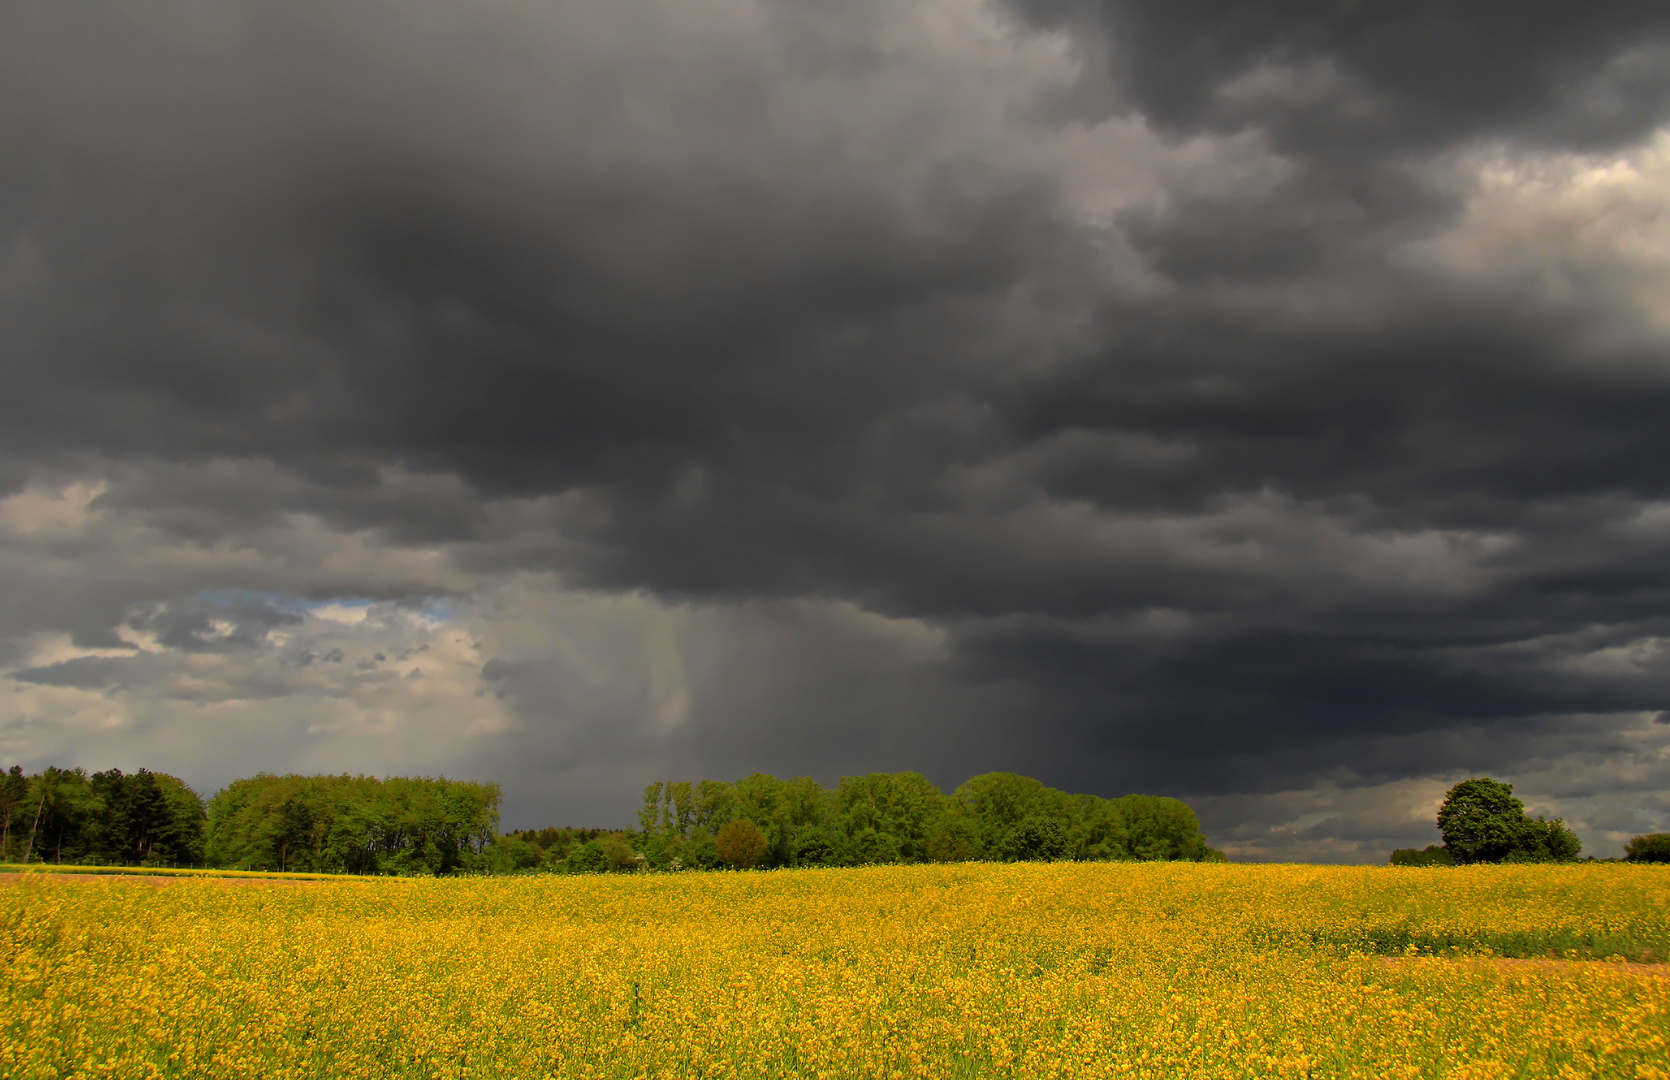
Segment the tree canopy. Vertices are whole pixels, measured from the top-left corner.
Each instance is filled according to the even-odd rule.
[[[1655,833],[1636,836],[1626,845],[1624,857],[1625,861],[1645,863],[1670,863],[1670,833]]]
[[[0,858],[19,861],[49,861],[74,864],[149,866],[188,865],[203,862],[206,813],[202,799],[179,778],[142,769],[128,776],[117,769],[87,774],[84,770],[50,767],[35,775],[25,775],[20,766],[13,766],[0,783]]]
[[[981,774],[946,795],[919,773],[901,772],[845,777],[832,790],[807,777],[784,780],[759,772],[736,781],[660,782],[647,786],[636,832],[629,837],[652,867],[699,867],[736,863],[724,854],[720,838],[731,823],[745,821],[762,836],[765,846],[756,863],[762,866],[852,865],[980,860],[1205,860],[1223,857],[1207,847],[1194,812],[1178,799],[1141,795],[1112,799],[1064,793],[1029,777],[1003,772]]]
[[[1573,862],[1581,849],[1581,842],[1565,825],[1563,819],[1532,819],[1525,814],[1523,802],[1512,794],[1512,786],[1487,778],[1473,778],[1452,786],[1437,816],[1437,826],[1444,839],[1444,849],[1455,864],[1514,862]]]
[[[421,777],[258,775],[235,780],[207,802],[174,776],[140,770],[133,774],[49,768],[31,777],[15,766],[0,778],[0,856],[8,860],[133,865],[205,865],[235,869],[373,874],[444,874],[458,872],[593,872],[720,867],[855,866],[892,863],[1084,860],[1222,860],[1207,846],[1192,808],[1173,798],[1135,794],[1113,799],[1062,792],[1030,777],[1001,771],[974,776],[948,794],[917,772],[877,773],[842,778],[832,789],[807,776],[784,780],[759,772],[734,781],[658,782],[646,787],[636,830],[553,828],[498,834],[500,791],[496,784]]]
[[[497,832],[501,794],[498,785],[436,778],[268,775],[237,780],[215,795],[209,804],[207,857],[211,865],[249,869],[359,873],[436,874],[474,867]]]

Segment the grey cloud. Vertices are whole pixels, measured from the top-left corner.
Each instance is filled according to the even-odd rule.
[[[87,689],[100,689],[110,686],[116,679],[123,665],[119,659],[93,656],[76,658],[48,665],[15,671],[10,677],[22,682],[48,686],[57,686]]]
[[[548,7],[502,3],[128,5],[99,20],[62,7],[11,8],[0,23],[0,347],[11,392],[0,399],[0,658],[19,687],[95,688],[166,704],[199,692],[181,664],[221,665],[208,699],[292,702],[329,718],[247,743],[301,763],[324,731],[359,762],[387,710],[464,709],[440,746],[515,777],[514,805],[550,810],[651,771],[919,767],[943,782],[1006,766],[1089,791],[1160,790],[1247,809],[1247,852],[1367,858],[1379,811],[1459,770],[1522,771],[1555,801],[1597,799],[1610,777],[1645,776],[1638,719],[1664,710],[1669,483],[1662,283],[1666,17],[1658,4],[1519,7],[1027,3],[1006,7],[635,2]],[[304,612],[335,597],[377,602],[378,621],[350,632]],[[1635,779],[1596,822],[1652,817],[1655,779]],[[559,596],[614,596],[637,614],[504,591],[528,574]],[[155,655],[66,656],[145,640]],[[660,614],[683,611],[704,631],[669,630]],[[183,723],[159,703],[143,723]]]
[[[1382,7],[1303,0],[1250,7],[1205,0],[1162,4],[1109,0],[1018,0],[1015,8],[1043,25],[1075,27],[1097,45],[1088,52],[1105,60],[1139,107],[1158,120],[1186,126],[1231,122],[1250,99],[1262,99],[1265,120],[1297,146],[1358,148],[1364,143],[1420,144],[1508,132],[1537,132],[1589,145],[1637,139],[1665,118],[1663,82],[1645,59],[1670,36],[1670,21],[1660,6],[1643,0],[1626,0],[1581,8],[1500,4],[1453,5],[1435,1]],[[1261,67],[1285,73],[1266,76],[1262,95],[1246,85]],[[1242,93],[1223,94],[1226,86],[1238,83]]]

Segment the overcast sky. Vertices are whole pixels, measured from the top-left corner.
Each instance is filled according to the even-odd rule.
[[[1012,769],[1075,792],[1176,794],[1198,807],[1211,843],[1239,858],[1382,863],[1392,847],[1436,842],[1433,815],[1446,787],[1474,774],[1511,781],[1535,812],[1565,817],[1597,856],[1670,820],[1670,4],[1637,2],[919,0],[407,0],[144,3],[9,3],[0,16],[0,763],[172,771],[205,792],[256,770],[443,774],[503,784],[507,826],[627,824],[649,780],[919,770],[948,790],[975,772]]]

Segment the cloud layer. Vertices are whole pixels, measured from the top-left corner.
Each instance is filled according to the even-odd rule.
[[[659,777],[918,769],[945,785],[996,767],[1107,795],[1145,789],[1194,799],[1216,844],[1246,857],[1380,861],[1390,846],[1427,842],[1444,787],[1474,773],[1514,780],[1539,812],[1565,814],[1599,855],[1636,832],[1669,827],[1670,551],[1670,22],[1659,5],[1617,2],[1538,15],[1421,3],[1381,15],[1323,4],[790,4],[737,0],[424,3],[129,5],[97,14],[40,6],[0,14],[0,564],[0,757],[177,770],[207,788],[256,769],[442,771],[501,780],[513,824],[626,820],[637,786]]]

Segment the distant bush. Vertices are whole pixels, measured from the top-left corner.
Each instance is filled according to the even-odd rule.
[[[570,873],[604,873],[610,869],[610,860],[602,842],[597,839],[592,839],[572,847],[563,862],[562,869]]]
[[[1670,833],[1655,833],[1636,836],[1626,845],[1624,859],[1629,862],[1646,863],[1670,863]]]
[[[1434,844],[1424,849],[1407,848],[1394,850],[1391,855],[1390,864],[1394,866],[1450,866],[1455,864],[1449,852],[1441,845]]]
[[[758,863],[767,852],[768,844],[766,837],[751,820],[742,819],[729,822],[720,829],[713,842],[719,858],[726,864],[735,869],[748,869]]]

